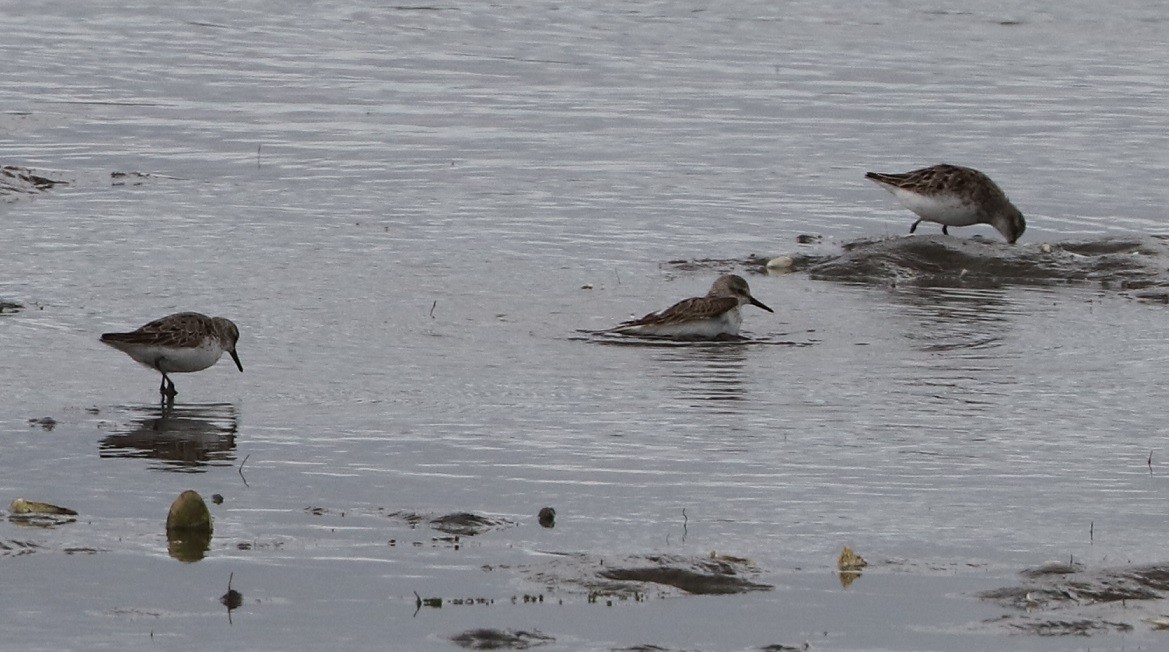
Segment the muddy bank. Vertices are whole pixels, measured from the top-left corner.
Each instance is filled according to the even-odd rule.
[[[1089,570],[1076,563],[1052,562],[1020,573],[1021,584],[983,592],[978,596],[1012,611],[987,624],[1014,632],[1022,632],[1044,636],[1071,635],[1090,635],[1096,633],[1131,631],[1138,628],[1161,629],[1169,625],[1169,619],[1162,615],[1169,611],[1169,564],[1111,568]]]
[[[679,555],[635,555],[616,558],[604,558],[593,555],[564,553],[558,558],[543,565],[524,568],[520,571],[530,580],[553,588],[573,587],[587,591],[591,600],[601,597],[614,597],[620,599],[640,599],[647,593],[656,592],[660,595],[678,594],[705,595],[732,594],[772,590],[774,586],[753,581],[761,572],[750,560],[718,556],[694,557]]]
[[[679,269],[720,270],[742,268],[759,273],[803,272],[816,279],[850,283],[989,288],[1017,285],[1095,284],[1108,289],[1131,292],[1139,298],[1169,300],[1169,236],[1156,236],[1010,245],[981,237],[965,238],[937,235],[861,239],[837,244],[808,237],[798,241],[794,251],[772,255],[752,255],[740,260],[716,260],[670,261],[670,265]]]

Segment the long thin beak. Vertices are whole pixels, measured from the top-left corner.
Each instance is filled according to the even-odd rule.
[[[772,309],[764,304],[753,297],[749,297],[749,303],[755,306],[770,312],[775,313]]]
[[[240,372],[243,372],[243,368],[239,358],[235,350],[234,349],[228,352],[238,368]]]

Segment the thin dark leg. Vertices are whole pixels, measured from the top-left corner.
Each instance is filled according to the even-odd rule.
[[[163,373],[162,380],[160,387],[160,394],[169,398],[173,398],[177,393],[174,384],[165,373]]]
[[[942,230],[944,235],[948,235],[948,227],[947,225],[943,225],[943,229]]]
[[[157,370],[162,374],[162,382],[160,386],[160,394],[168,398],[173,399],[177,392],[173,383],[161,368],[161,364],[165,358],[160,357],[155,360],[154,365]]]
[[[912,234],[914,233],[917,227],[923,220],[919,219],[912,224],[909,232]]]

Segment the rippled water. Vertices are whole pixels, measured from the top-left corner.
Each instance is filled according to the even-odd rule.
[[[1016,611],[976,598],[977,591],[1015,583],[1018,569],[1069,556],[1092,567],[1164,562],[1166,306],[1138,300],[1122,251],[1096,276],[1080,260],[1119,240],[1143,244],[1162,231],[1169,161],[1165,13],[1158,3],[897,3],[819,2],[364,5],[259,3],[173,8],[150,3],[2,4],[0,160],[69,184],[4,196],[0,206],[0,298],[26,308],[0,317],[4,357],[0,379],[0,501],[21,497],[73,507],[79,520],[51,527],[0,521],[0,566],[10,610],[0,627],[6,645],[24,649],[176,647],[450,649],[452,636],[480,627],[541,632],[556,639],[545,649],[735,649],[810,643],[813,649],[1129,649],[1161,640],[1141,618],[1162,611],[1159,601],[1107,616],[1135,627],[1080,639],[1008,636]],[[1028,217],[1028,233],[1011,249],[987,226],[955,229],[953,238],[987,237],[987,244],[954,244],[923,224],[916,243],[941,243],[941,261],[968,252],[1055,277],[989,283],[950,268],[920,283],[897,243],[860,261],[869,270],[893,254],[897,273],[831,276],[822,269],[767,277],[742,260],[803,252],[797,234],[821,235],[829,247],[905,235],[914,217],[863,177],[865,170],[902,171],[942,161],[978,167],[995,178]],[[242,375],[230,364],[175,378],[180,394],[173,409],[157,403],[157,377],[96,339],[181,309],[228,316],[240,324]],[[703,292],[722,270],[747,273],[754,294],[778,313],[745,308],[744,345],[622,346],[584,334]],[[771,591],[697,597],[649,584],[640,598],[596,598],[563,560],[586,559],[585,569],[658,554],[705,559],[711,552],[747,559]],[[168,503],[185,488],[223,496],[206,559],[185,565],[168,556],[163,526]],[[426,522],[459,511],[487,516],[498,526],[455,541]],[[871,564],[847,589],[835,577],[836,557],[849,544]],[[1145,286],[1169,266],[1156,246],[1136,265]],[[230,616],[219,602],[231,575],[245,601]],[[556,528],[536,525],[542,506],[557,508]]]

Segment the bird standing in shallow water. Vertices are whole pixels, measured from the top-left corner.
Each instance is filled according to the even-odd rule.
[[[975,169],[945,164],[941,164],[901,174],[866,173],[866,177],[892,193],[905,206],[920,217],[910,228],[912,234],[923,220],[943,224],[943,233],[948,234],[948,226],[968,226],[982,223],[991,225],[1012,245],[1022,235],[1026,227],[1024,216],[1009,200],[1001,189],[986,175]]]
[[[203,370],[215,364],[226,351],[239,369],[243,371],[236,349],[239,333],[237,326],[230,320],[220,317],[210,317],[196,312],[183,312],[170,315],[148,323],[132,332],[102,334],[101,341],[125,353],[136,361],[162,373],[161,394],[172,399],[177,393],[168,373],[187,373]]]
[[[775,312],[752,296],[746,280],[737,275],[729,274],[718,277],[705,296],[686,299],[664,310],[648,314],[642,318],[625,322],[606,332],[687,339],[713,339],[722,336],[737,336],[742,322],[740,306],[748,303],[770,312]]]

